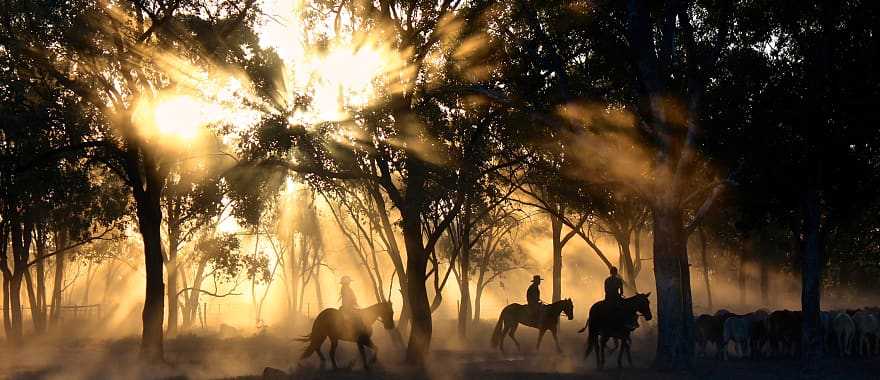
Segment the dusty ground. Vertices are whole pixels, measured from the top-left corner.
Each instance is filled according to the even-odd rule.
[[[444,323],[437,323],[432,354],[427,369],[418,372],[402,361],[402,352],[393,348],[387,333],[376,328],[375,339],[380,348],[380,366],[369,372],[363,372],[354,344],[341,344],[338,354],[339,362],[344,368],[336,371],[320,368],[315,356],[298,365],[296,359],[303,346],[292,341],[290,335],[271,331],[260,334],[245,334],[239,337],[223,337],[211,331],[168,340],[166,346],[167,366],[142,366],[137,359],[138,340],[133,338],[108,340],[47,338],[18,347],[0,347],[0,378],[19,379],[157,379],[178,378],[201,379],[260,379],[265,367],[280,368],[288,374],[285,378],[314,380],[409,379],[452,380],[463,379],[493,380],[498,379],[534,380],[565,379],[722,379],[748,380],[800,378],[800,363],[793,360],[735,360],[724,362],[708,359],[699,359],[695,370],[688,373],[661,373],[650,369],[654,348],[654,339],[649,333],[636,338],[633,354],[633,368],[616,369],[616,356],[608,356],[608,369],[597,372],[593,356],[587,361],[582,360],[584,336],[571,333],[579,327],[576,322],[565,322],[560,341],[564,353],[558,356],[552,348],[552,338],[547,336],[539,353],[533,352],[537,334],[532,329],[520,329],[517,334],[525,353],[508,352],[505,356],[487,347],[491,326],[485,325],[472,331],[470,344],[464,349]],[[880,359],[827,359],[820,363],[821,371],[816,377],[822,379],[880,379]],[[512,344],[507,349],[515,350]]]

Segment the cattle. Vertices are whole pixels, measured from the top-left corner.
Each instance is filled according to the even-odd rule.
[[[714,345],[716,352],[716,357],[721,355],[723,335],[723,326],[720,318],[712,315],[703,314],[697,317],[695,322],[697,331],[696,332],[698,354],[699,352],[708,357],[708,344],[710,343]]]
[[[865,310],[862,310],[855,313],[852,318],[855,326],[855,340],[858,346],[858,354],[863,357],[871,354],[877,342],[878,337],[878,333],[880,333],[880,325],[875,315]]]
[[[734,341],[734,349],[739,357],[744,357],[749,356],[749,351],[751,347],[751,319],[747,316],[730,316],[724,321],[723,335],[722,354],[724,359],[728,360],[728,353],[726,346],[730,341]]]
[[[855,332],[855,323],[848,313],[838,313],[832,321],[832,329],[834,333],[835,339],[840,356],[849,356],[852,352],[851,348]]]
[[[752,358],[758,358],[763,356],[763,348],[768,338],[766,321],[769,316],[768,310],[761,309],[747,315],[750,322],[751,340],[751,345],[750,350]]]
[[[832,311],[821,311],[820,314],[820,325],[822,333],[823,339],[823,343],[826,348],[826,351],[830,351],[830,349],[834,340],[834,336],[832,328],[832,322],[837,313]]]
[[[771,354],[782,356],[796,356],[800,340],[801,324],[801,311],[780,310],[770,313],[765,322],[767,338]]]

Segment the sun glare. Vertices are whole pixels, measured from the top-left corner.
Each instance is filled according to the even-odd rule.
[[[311,100],[308,110],[295,112],[291,122],[308,124],[318,122],[343,120],[349,116],[347,111],[370,105],[377,96],[377,83],[388,89],[401,89],[400,81],[405,81],[408,72],[406,55],[392,47],[385,41],[378,41],[371,37],[360,33],[343,36],[337,35],[329,45],[320,49],[310,48],[309,37],[304,28],[306,24],[301,18],[303,4],[299,0],[268,2],[268,14],[273,15],[264,19],[259,29],[260,43],[263,48],[273,48],[285,62],[286,68],[284,78],[289,98],[293,98],[294,94],[309,93]],[[332,27],[326,24],[323,32],[332,33]]]
[[[190,140],[196,137],[202,127],[205,123],[205,115],[201,114],[206,106],[191,96],[176,96],[169,99],[164,99],[157,104],[154,109],[154,114],[157,132],[164,136],[174,136],[184,140]]]

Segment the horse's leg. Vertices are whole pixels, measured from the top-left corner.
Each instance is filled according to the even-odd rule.
[[[557,334],[558,326],[551,329],[552,336],[554,340],[557,352],[557,353],[561,354],[563,352],[562,351],[559,344]]]
[[[618,353],[617,361],[618,365],[618,368],[622,368],[622,360],[623,354],[627,346],[626,340],[624,339],[620,339],[621,343],[620,344],[620,349]]]
[[[336,360],[336,352],[338,345],[338,339],[335,339],[331,338],[331,342],[330,355],[332,365],[334,370],[337,370],[338,368]]]
[[[598,362],[598,368],[601,369],[603,368],[605,361],[605,347],[609,338],[606,336],[602,336],[600,339],[597,354]]]
[[[378,351],[377,347],[374,342],[370,339],[369,338],[367,343],[369,348],[373,351],[373,357],[371,361],[371,363],[376,363],[378,360]]]
[[[538,352],[540,348],[541,343],[544,335],[546,332],[546,330],[542,328],[539,329],[539,334],[536,346],[536,352]]]
[[[364,343],[363,342],[359,340],[357,344],[358,349],[361,356],[363,365],[365,370],[368,371],[370,369],[366,358],[365,347]]]
[[[631,341],[629,337],[627,337],[626,340],[626,349],[627,357],[629,364],[630,368],[631,367],[633,366],[632,362],[631,351]]]
[[[521,352],[521,346],[515,336],[515,333],[518,327],[518,323],[514,323],[510,329],[508,334],[515,344],[516,344],[518,352]]]
[[[505,353],[504,346],[504,341],[507,336],[509,327],[507,323],[502,321],[502,331],[500,335],[499,342],[499,347],[503,355]]]

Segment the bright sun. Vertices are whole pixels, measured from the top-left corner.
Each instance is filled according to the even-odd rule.
[[[289,119],[291,123],[307,125],[347,119],[349,111],[370,105],[378,97],[377,85],[387,92],[402,88],[401,83],[408,82],[407,57],[384,41],[379,41],[362,34],[339,36],[322,49],[312,49],[301,16],[302,2],[298,0],[280,0],[266,3],[278,17],[264,20],[259,28],[260,44],[265,48],[273,47],[285,63],[286,69],[282,78],[286,90],[285,99],[286,107],[292,107],[300,95],[308,94],[312,102],[304,109],[297,109]],[[233,126],[239,130],[256,123],[261,117],[261,112],[292,111],[275,109],[270,105],[262,104],[247,83],[247,77],[220,71],[209,72],[175,57],[162,56],[159,61],[164,63],[178,90],[143,99],[136,104],[133,117],[142,137],[160,145],[186,149],[192,147],[211,125],[222,123]]]
[[[205,123],[205,118],[202,114],[204,108],[204,104],[192,96],[181,95],[161,100],[154,107],[154,118],[156,129],[159,134],[166,136],[174,136],[183,140],[190,140],[196,137]]]
[[[393,82],[401,81],[407,71],[405,55],[393,48],[385,41],[379,41],[361,33],[336,37],[328,46],[319,50],[309,48],[309,36],[301,17],[303,2],[295,0],[280,0],[266,3],[266,11],[273,16],[266,18],[258,28],[261,47],[274,49],[284,61],[287,67],[284,79],[290,100],[297,94],[308,93],[311,97],[311,103],[307,112],[297,112],[291,122],[308,124],[318,122],[343,120],[348,117],[347,109],[366,107],[376,98],[377,92],[375,85],[378,81],[386,88],[401,88]],[[333,27],[328,23],[322,31],[332,34]]]

